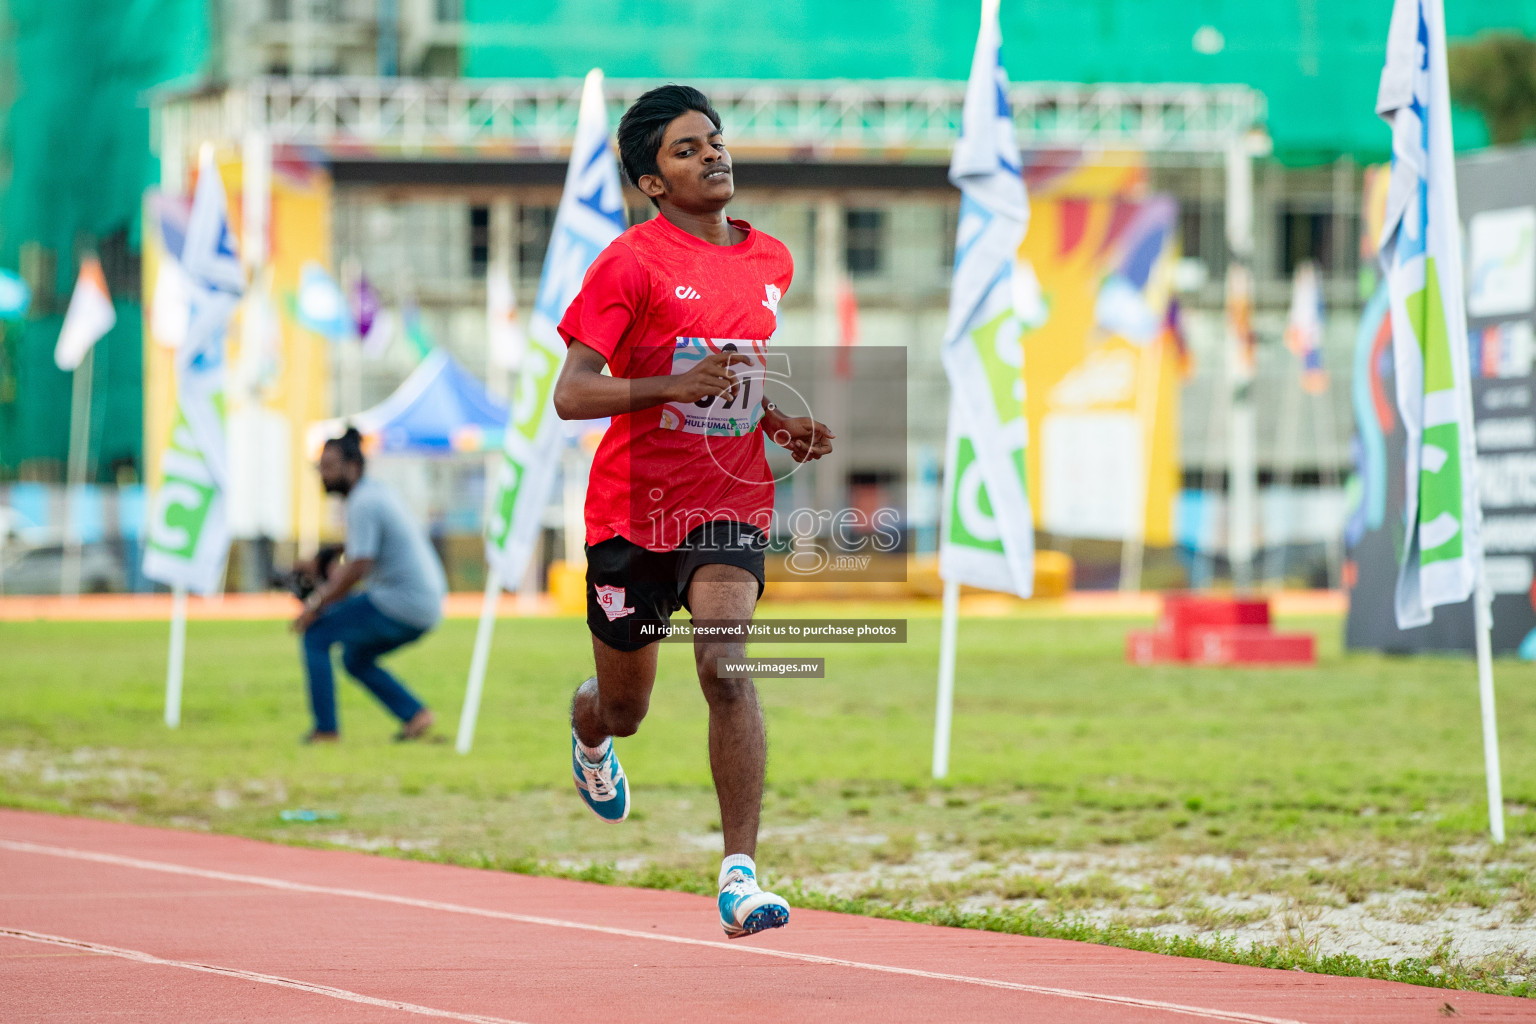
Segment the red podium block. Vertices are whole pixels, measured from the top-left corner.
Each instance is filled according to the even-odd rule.
[[[1267,626],[1228,626],[1224,627],[1197,627],[1189,633],[1189,660],[1199,664],[1216,665],[1245,664],[1315,664],[1315,638],[1309,634],[1284,634],[1271,632]]]
[[[1174,635],[1160,630],[1139,630],[1130,632],[1127,638],[1126,655],[1127,661],[1133,664],[1144,665],[1183,661],[1185,658]]]
[[[1174,632],[1182,632],[1198,626],[1268,626],[1270,622],[1268,600],[1209,597],[1175,594],[1165,597],[1162,624],[1172,628]]]
[[[1154,631],[1134,631],[1127,636],[1126,657],[1131,664],[1190,663],[1209,665],[1254,664],[1314,664],[1316,659],[1314,638],[1307,634],[1278,634],[1271,631],[1268,600],[1212,597],[1173,593],[1165,597],[1163,613]]]

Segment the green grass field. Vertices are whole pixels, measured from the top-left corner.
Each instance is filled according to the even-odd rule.
[[[1532,958],[1520,931],[1536,911],[1536,668],[1502,661],[1498,673],[1509,845],[1488,847],[1475,673],[1469,660],[1341,654],[1335,619],[1284,623],[1318,631],[1322,655],[1318,669],[1130,668],[1121,659],[1126,621],[1058,619],[1031,613],[962,621],[951,778],[937,785],[929,777],[939,619],[924,608],[904,645],[755,645],[754,656],[826,656],[827,679],[759,681],[770,729],[769,782],[759,863],[803,904],[1099,940],[1229,959],[1526,994]],[[667,644],[649,719],[619,750],[634,786],[636,813],[622,829],[600,826],[571,793],[566,705],[592,663],[586,629],[580,620],[524,619],[499,624],[475,750],[461,758],[448,743],[392,744],[393,721],[341,675],[343,745],[300,747],[308,723],[296,639],[278,622],[190,623],[183,726],[172,732],[161,721],[167,630],[163,623],[0,623],[0,803],[247,835],[282,842],[334,844],[461,863],[689,888],[709,885],[720,846],[705,749],[706,716],[685,646]],[[1455,940],[1395,958],[1333,955],[1314,922],[1360,905],[1379,907],[1384,920],[1415,925],[1466,909],[1507,922],[1511,949],[1467,955]],[[439,731],[452,740],[475,624],[453,620],[390,663],[439,713]],[[765,608],[762,617],[889,617],[888,608]],[[317,823],[283,822],[281,810],[325,811]]]

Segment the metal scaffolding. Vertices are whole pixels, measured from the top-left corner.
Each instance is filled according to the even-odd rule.
[[[215,90],[161,94],[155,106],[162,155],[205,141],[233,142],[255,130],[275,144],[308,145],[339,154],[421,157],[554,159],[566,153],[575,124],[580,80],[492,80],[330,77],[262,77]],[[965,83],[941,81],[719,81],[698,82],[723,116],[733,148],[751,153],[840,162],[946,163],[960,126]],[[1010,96],[1021,146],[1026,149],[1117,150],[1223,156],[1234,139],[1262,132],[1266,109],[1263,95],[1243,85],[1022,83],[1011,87]],[[615,117],[654,81],[609,80],[606,91]]]

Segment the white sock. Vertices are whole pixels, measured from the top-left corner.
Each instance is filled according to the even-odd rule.
[[[735,868],[744,868],[751,872],[755,879],[756,873],[756,867],[753,858],[744,854],[727,855],[723,860],[719,875],[717,888],[721,889],[725,887],[728,875]]]
[[[606,737],[597,747],[591,747],[583,743],[573,729],[577,749],[586,760],[595,765],[601,762],[608,752],[612,744],[612,737]]]

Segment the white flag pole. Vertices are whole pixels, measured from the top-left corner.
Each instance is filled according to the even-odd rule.
[[[477,723],[490,649],[495,627],[495,610],[500,597],[501,579],[499,564],[495,559],[487,559],[487,574],[480,618],[478,624],[456,743],[456,751],[463,756],[470,751]],[[492,254],[487,280],[487,288],[498,274],[510,275],[511,237],[515,222],[513,208],[508,201],[499,201],[491,207],[491,240]],[[498,359],[494,339],[487,347],[486,376],[488,391],[506,399],[512,394],[511,377],[503,363]],[[498,465],[503,457],[499,451],[488,455],[485,461],[486,497],[484,513],[488,522],[496,497],[494,482]],[[488,296],[488,326],[493,332],[496,325],[490,322]]]
[[[1136,372],[1139,378],[1134,413],[1141,436],[1140,459],[1132,491],[1133,499],[1128,534],[1122,546],[1119,588],[1120,592],[1137,592],[1141,591],[1146,537],[1146,520],[1151,471],[1151,456],[1155,441],[1163,361],[1166,357],[1164,341],[1159,337],[1137,352]]]
[[[526,334],[527,348],[520,356],[519,376],[503,441],[502,458],[506,465],[497,474],[493,501],[495,529],[487,528],[487,562],[500,570],[488,580],[481,627],[473,657],[470,686],[477,692],[466,694],[465,716],[469,731],[461,731],[459,750],[468,750],[489,650],[490,625],[503,582],[516,584],[528,592],[523,575],[537,572],[541,515],[552,489],[565,431],[547,394],[566,352],[557,330],[558,320],[579,290],[590,262],[582,251],[595,255],[625,231],[623,187],[612,147],[600,69],[593,68],[583,82],[571,157],[554,223],[554,234],[573,239],[573,247],[562,257],[553,246],[546,258],[538,290],[544,301],[535,304]],[[515,209],[508,203],[494,222],[496,266],[490,283],[510,286]],[[568,564],[579,564],[582,558],[579,492],[574,529],[567,533]]]
[[[1481,554],[1476,561],[1476,575],[1473,595],[1475,644],[1485,765],[1485,776],[1489,813],[1490,838],[1497,845],[1505,842],[1501,768],[1498,739],[1491,643],[1492,617],[1491,612],[1492,596],[1487,583],[1485,566]],[[1482,519],[1480,490],[1474,461],[1469,468],[1467,483],[1478,527],[1477,536],[1482,536]],[[1469,432],[1476,428],[1469,380],[1468,386],[1461,389],[1462,420]],[[1441,36],[1439,60],[1444,61],[1443,36]]]
[[[168,727],[176,729],[180,725],[185,644],[187,593],[185,587],[178,584],[173,589],[173,601],[166,689],[165,722]]]
[[[958,612],[959,580],[945,580],[943,594],[940,657],[932,770],[934,779],[943,779],[948,774],[952,721]]]
[[[89,433],[93,382],[93,348],[87,350],[73,372],[72,413],[67,466],[65,555],[61,577],[61,595],[77,598],[80,594],[83,554],[83,541],[77,517],[69,514],[71,502],[85,482],[90,443]]]
[[[1287,380],[1283,386],[1275,445],[1276,469],[1269,508],[1275,514],[1272,520],[1265,516],[1261,533],[1261,546],[1265,568],[1261,575],[1261,583],[1274,589],[1284,589],[1288,546],[1296,533],[1296,504],[1294,490],[1303,385],[1297,381]],[[1314,422],[1314,438],[1319,437]]]
[[[1227,326],[1228,384],[1231,396],[1229,430],[1228,495],[1228,550],[1234,588],[1242,593],[1253,586],[1253,550],[1256,531],[1257,469],[1256,416],[1252,398],[1257,367],[1248,364],[1251,354],[1243,351],[1249,340],[1237,336],[1230,321]],[[1229,142],[1225,156],[1226,187],[1225,194],[1226,231],[1230,262],[1227,277],[1228,302],[1234,301],[1233,290],[1243,288],[1250,318],[1255,297],[1250,267],[1254,251],[1253,204],[1253,164],[1246,137]],[[1244,328],[1251,332],[1251,323]]]
[[[1315,403],[1317,408],[1314,431],[1318,461],[1321,467],[1320,484],[1325,492],[1332,493],[1339,487],[1337,471],[1325,448],[1334,435],[1331,385],[1326,385]],[[1340,589],[1342,585],[1342,522],[1338,528],[1330,528],[1325,550],[1325,558],[1328,584],[1331,589]]]
[[[1485,565],[1480,550],[1475,567],[1476,575],[1473,595],[1475,643],[1484,752],[1486,785],[1491,839],[1497,845],[1505,842],[1501,768],[1498,740],[1491,643],[1492,617],[1491,613],[1492,595],[1487,582]],[[1467,468],[1467,486],[1471,494],[1470,505],[1476,518],[1478,538],[1482,536],[1482,506],[1475,458]],[[1475,416],[1469,379],[1461,390],[1461,418],[1466,430],[1475,434]],[[1431,33],[1438,51],[1436,58],[1443,73],[1445,54],[1443,33]]]
[[[1479,542],[1473,599],[1475,635],[1490,833],[1494,844],[1505,842],[1501,775],[1491,652],[1491,596]],[[1431,116],[1443,127],[1448,148],[1451,153],[1448,102],[1449,95],[1444,8],[1440,0],[1431,0],[1435,19],[1434,28],[1429,32],[1431,92],[1436,104]],[[1474,445],[1463,444],[1463,451],[1472,448],[1470,459],[1463,459],[1470,501],[1464,502],[1477,522],[1477,537],[1482,537],[1482,508]],[[1475,437],[1475,421],[1469,368],[1468,376],[1460,390],[1463,437]],[[1459,251],[1453,241],[1447,254],[1458,293],[1450,306],[1458,316],[1466,316],[1459,300],[1462,275]],[[1452,176],[1449,188],[1450,231],[1454,241],[1459,220],[1454,177],[1454,155],[1449,159]]]
[[[1477,663],[1485,762],[1485,768],[1491,838],[1495,844],[1502,844],[1505,840],[1500,757],[1499,752],[1491,648],[1491,598],[1485,576],[1480,567],[1474,597]]]
[[[488,562],[486,583],[481,612],[477,630],[464,703],[462,709],[456,744],[456,751],[462,755],[470,752],[481,702],[491,643],[495,629],[496,611],[502,587],[499,565],[494,559]]]
[[[936,780],[948,775],[952,719],[959,589],[961,580],[1026,597],[1031,593],[1033,542],[1028,493],[1014,461],[1028,437],[1021,394],[998,390],[1011,377],[1014,388],[1020,387],[1016,368],[1000,374],[981,357],[980,326],[1009,316],[1028,321],[1020,307],[1029,290],[1023,286],[1018,251],[1027,227],[1029,212],[1015,130],[1006,98],[1007,76],[999,61],[998,0],[982,0],[980,22],[962,113],[962,128],[951,157],[948,179],[966,198],[956,238],[971,238],[954,270],[942,352],[945,371],[952,386],[944,511],[941,528],[940,571],[945,581],[932,771]],[[983,489],[989,497],[996,529],[976,529],[986,517],[978,501]],[[999,346],[1003,367],[1022,367],[1022,343],[1014,354]],[[963,451],[969,465],[960,465]]]

